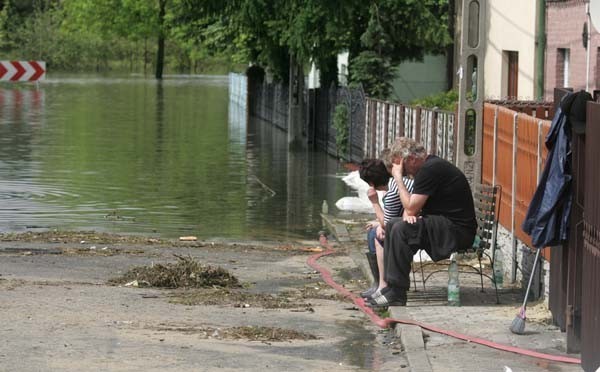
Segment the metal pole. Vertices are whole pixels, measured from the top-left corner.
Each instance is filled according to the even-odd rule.
[[[586,16],[587,24],[586,57],[586,91],[589,91],[589,85],[590,65],[590,57],[592,25],[591,24],[590,10],[589,3],[586,3]]]
[[[511,231],[512,253],[513,257],[512,264],[512,283],[516,283],[517,265],[517,242],[515,234],[515,228],[516,190],[517,166],[517,153],[518,147],[517,145],[518,115],[516,112],[514,115],[513,128],[513,148],[512,171],[511,214]]]
[[[538,121],[537,150],[537,156],[536,177],[536,185],[538,185],[540,181],[540,177],[542,162],[542,129],[543,121]]]
[[[493,142],[493,148],[492,171],[492,185],[495,186],[496,184],[496,178],[497,156],[497,150],[498,128],[498,116],[499,108],[500,107],[496,106],[494,117],[494,121]]]
[[[536,49],[536,99],[543,100],[545,94],[544,89],[544,82],[545,76],[544,72],[545,64],[546,40],[546,0],[538,0],[537,44]]]

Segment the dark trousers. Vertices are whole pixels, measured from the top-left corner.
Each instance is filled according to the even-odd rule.
[[[392,219],[386,226],[386,235],[384,245],[385,280],[392,287],[407,291],[410,286],[410,280],[411,264],[415,253],[420,249],[425,250],[434,262],[448,258],[454,252],[472,245],[476,229],[466,229],[456,225],[444,216],[429,216],[419,217],[415,224],[406,223],[400,218]]]
[[[422,219],[418,219],[417,223],[413,224],[406,223],[400,218],[396,219],[392,219],[386,226],[386,237],[384,243],[384,253],[385,279],[389,286],[406,291],[410,286],[410,280],[411,264],[415,253],[420,249],[428,250],[430,248],[426,230]]]

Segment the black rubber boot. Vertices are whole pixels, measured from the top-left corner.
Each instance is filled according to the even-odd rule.
[[[375,253],[366,252],[366,256],[374,279],[373,282],[373,286],[368,289],[360,294],[362,298],[370,298],[372,294],[376,291],[379,285],[379,269],[377,263],[377,257]]]

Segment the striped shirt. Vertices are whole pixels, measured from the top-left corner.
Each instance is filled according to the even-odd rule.
[[[387,224],[391,218],[401,217],[404,211],[401,201],[398,189],[398,185],[393,177],[391,177],[388,183],[388,189],[387,193],[383,196],[384,212],[384,223]],[[406,187],[409,193],[412,193],[413,189],[414,180],[404,176],[403,180]]]

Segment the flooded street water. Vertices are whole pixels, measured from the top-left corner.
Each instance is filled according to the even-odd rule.
[[[0,231],[89,230],[137,234],[151,234],[166,237],[193,235],[203,238],[268,239],[313,237],[321,227],[319,214],[324,198],[331,206],[347,191],[335,174],[341,170],[334,159],[318,152],[292,153],[287,152],[286,134],[267,125],[247,120],[241,111],[229,105],[227,76],[167,76],[162,83],[137,77],[49,76],[36,90],[34,85],[0,85]]]

